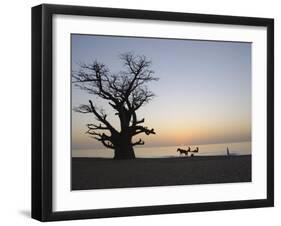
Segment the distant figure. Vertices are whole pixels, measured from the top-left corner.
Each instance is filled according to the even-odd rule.
[[[193,152],[190,156],[191,157],[193,157],[194,156]]]
[[[188,146],[187,152],[190,152],[191,150],[190,146],[189,148]]]
[[[197,153],[199,152],[199,148],[197,146],[196,149],[190,152]]]
[[[228,158],[230,155],[229,148],[227,146],[227,150],[226,150]]]
[[[177,151],[178,152],[180,152],[180,155],[183,154],[187,156],[188,156],[188,150],[186,150],[178,148]]]

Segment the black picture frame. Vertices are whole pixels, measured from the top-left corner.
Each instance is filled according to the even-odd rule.
[[[114,217],[188,212],[250,208],[265,207],[274,206],[274,20],[266,18],[240,17],[234,16],[211,15],[169,12],[136,10],[128,9],[106,8],[76,6],[56,5],[43,4],[32,8],[32,218],[42,221],[71,220],[76,219]],[[106,17],[139,19],[204,23],[235,25],[260,26],[267,28],[267,151],[267,198],[263,199],[240,201],[234,201],[187,204],[172,204],[168,205],[101,209],[90,210],[54,212],[52,209],[53,198],[52,191],[52,103],[52,20],[54,14],[75,15]]]

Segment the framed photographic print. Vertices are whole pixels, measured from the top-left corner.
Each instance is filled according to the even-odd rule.
[[[121,9],[55,5],[42,5],[32,7],[32,217],[41,221],[47,221],[202,211],[273,206],[274,200],[274,56],[274,23],[273,19]]]

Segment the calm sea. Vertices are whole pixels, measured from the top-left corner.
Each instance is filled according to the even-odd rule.
[[[251,142],[240,142],[238,143],[230,143],[214,144],[194,145],[190,145],[192,151],[197,147],[199,148],[199,153],[193,154],[196,156],[207,156],[222,155],[226,155],[227,146],[231,155],[247,155],[251,154]],[[175,157],[179,156],[179,152],[177,152],[177,148],[186,149],[189,147],[185,146],[165,146],[163,147],[143,147],[135,148],[135,153],[136,157],[143,158],[171,157]],[[96,157],[113,158],[113,151],[109,149],[74,149],[72,152],[72,157]]]

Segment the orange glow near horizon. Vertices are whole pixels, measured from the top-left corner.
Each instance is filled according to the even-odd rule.
[[[189,123],[188,124],[188,120],[182,120],[182,123],[180,119],[173,121],[165,123],[159,123],[151,121],[147,126],[155,129],[156,134],[148,136],[145,135],[133,137],[134,140],[141,138],[145,141],[145,146],[163,146],[186,145],[200,144],[221,143],[234,142],[247,141],[251,141],[251,129],[250,124],[242,123],[242,121],[234,122],[223,122],[222,120],[220,125],[219,122],[202,123],[202,120],[195,122],[194,120]],[[102,147],[97,141],[93,139],[88,135],[85,134],[86,128],[82,126],[79,130],[73,131],[72,137],[74,142],[79,144],[82,146],[86,143],[85,149],[92,145],[91,144],[95,147],[96,146]],[[81,130],[84,130],[84,133],[81,133]]]

